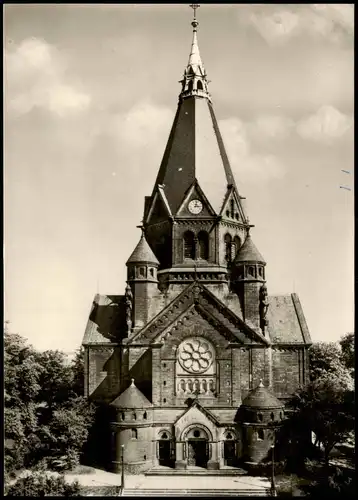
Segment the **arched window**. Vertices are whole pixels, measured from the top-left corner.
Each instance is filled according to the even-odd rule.
[[[188,90],[190,93],[193,89],[193,80],[191,80],[188,85]]]
[[[136,414],[134,411],[132,414],[132,417],[135,421],[136,419]]]
[[[147,412],[144,412],[143,416],[143,420],[144,418],[146,421],[147,417]]]
[[[208,260],[209,252],[209,242],[208,233],[204,231],[200,231],[198,235],[199,253],[199,258],[204,260]]]
[[[154,269],[152,268],[149,269],[150,275],[152,277],[154,277]]]
[[[197,90],[203,90],[203,85],[201,81],[199,80],[197,83]]]
[[[274,421],[274,414],[272,411],[270,415],[272,421]]]
[[[263,440],[264,438],[264,430],[262,429],[258,429],[258,434],[257,432],[258,438],[258,440]]]
[[[230,234],[226,234],[224,239],[225,243],[225,258],[227,262],[231,262],[231,252],[232,238]]]
[[[255,271],[253,266],[249,266],[248,268],[248,272],[251,276],[255,277]]]
[[[132,428],[131,431],[131,438],[133,439],[137,439],[137,429]]]
[[[184,233],[184,258],[187,259],[195,259],[195,239],[194,235],[195,234],[190,231],[188,231]]]
[[[234,260],[239,249],[241,245],[240,238],[237,236],[235,236],[233,240],[232,247],[232,260]]]
[[[260,277],[263,277],[263,268],[262,267],[258,267],[258,272]]]
[[[123,412],[121,412],[121,418],[124,422],[125,418],[125,413]]]

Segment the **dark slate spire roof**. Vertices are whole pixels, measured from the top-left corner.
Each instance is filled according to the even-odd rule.
[[[197,22],[195,18],[193,22],[193,39],[188,64],[184,73],[178,107],[153,191],[146,213],[147,214],[160,185],[162,187],[173,217],[175,216],[187,192],[196,180],[217,215],[219,215],[229,187],[234,186],[240,200],[232,171],[214,113],[207,87],[208,83],[205,70],[200,56],[197,37]],[[243,207],[241,213],[245,213]],[[242,222],[246,223],[246,218]]]
[[[146,239],[143,231],[139,242],[131,255],[128,260],[126,264],[133,263],[146,262],[159,265],[159,262],[155,255],[151,249]]]
[[[240,249],[235,259],[235,263],[242,262],[259,262],[266,263],[263,257],[258,250],[254,244],[251,238],[250,234],[248,234],[244,243]]]
[[[144,395],[134,384],[134,379],[131,380],[131,385],[110,404],[116,408],[137,409],[147,408],[152,406],[152,404]]]
[[[252,408],[262,409],[279,408],[284,406],[273,394],[271,394],[267,388],[265,388],[261,379],[259,386],[255,389],[251,391],[242,403],[242,406]]]

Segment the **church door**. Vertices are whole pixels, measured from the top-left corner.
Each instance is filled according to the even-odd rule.
[[[225,465],[231,466],[235,466],[236,456],[236,445],[235,441],[231,441],[227,440],[228,441],[224,441],[224,461]]]
[[[206,439],[189,439],[188,442],[188,466],[194,466],[206,468],[208,460],[208,443]]]
[[[159,440],[159,465],[169,466],[171,463],[171,443],[169,440],[165,440],[161,439],[163,440]]]

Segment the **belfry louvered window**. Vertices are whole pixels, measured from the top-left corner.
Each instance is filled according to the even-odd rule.
[[[194,233],[190,232],[192,231],[188,231],[186,232],[185,232],[183,240],[184,240],[184,258],[187,259],[195,259],[195,238]]]
[[[209,252],[209,242],[208,233],[204,231],[200,231],[198,235],[199,253],[199,258],[204,260],[208,260]]]

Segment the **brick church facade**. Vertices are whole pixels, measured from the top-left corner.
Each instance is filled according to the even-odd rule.
[[[266,457],[274,438],[275,425],[279,426],[284,416],[285,403],[291,394],[308,380],[308,350],[311,340],[298,296],[294,293],[280,296],[270,296],[267,292],[265,272],[266,262],[254,244],[251,234],[253,226],[249,222],[229,162],[214,113],[205,70],[200,56],[197,39],[197,22],[194,16],[192,44],[188,64],[184,73],[177,111],[151,196],[145,198],[142,235],[127,263],[127,283],[125,295],[95,295],[83,342],[85,353],[85,395],[107,405],[111,440],[107,460],[108,466],[115,471],[120,471],[122,448],[125,468],[132,473],[148,470],[160,465],[181,469],[195,466],[212,470],[247,462],[258,463]]]

